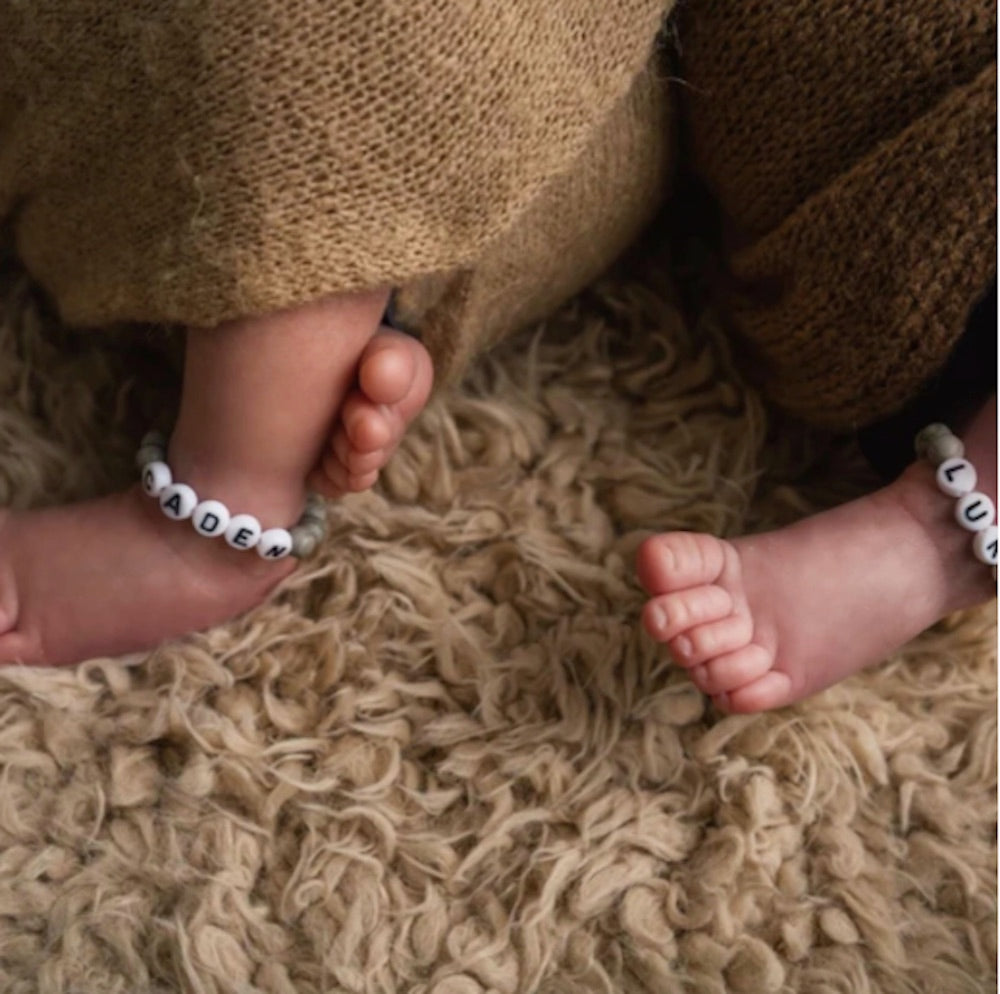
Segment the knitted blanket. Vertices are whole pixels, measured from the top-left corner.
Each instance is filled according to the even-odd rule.
[[[248,616],[135,659],[95,660],[70,670],[0,670],[0,989],[9,994],[139,994],[180,991],[201,994],[497,994],[619,992],[959,994],[995,990],[995,608],[948,619],[881,666],[794,708],[761,716],[720,717],[639,630],[632,553],[651,529],[690,528],[732,533],[772,526],[848,496],[866,483],[849,446],[775,422],[737,376],[711,323],[690,333],[657,288],[621,277],[572,302],[547,328],[510,343],[479,364],[461,387],[439,397],[407,438],[377,491],[337,504],[326,552]],[[0,329],[0,502],[23,506],[76,498],[124,485],[141,426],[176,400],[176,368],[160,335],[123,330],[76,335],[58,326],[20,277],[3,284]]]

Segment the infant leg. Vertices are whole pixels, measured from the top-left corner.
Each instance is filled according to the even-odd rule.
[[[198,537],[189,522],[170,521],[137,485],[117,495],[60,508],[0,515],[0,661],[62,665],[97,655],[115,655],[147,649],[165,640],[217,624],[255,605],[294,568],[295,560],[266,561],[252,552],[230,548],[223,540]],[[377,327],[386,297],[382,292],[333,297],[299,309],[189,333],[180,417],[170,442],[169,459],[176,480],[191,485],[200,497],[219,499],[233,511],[255,515],[265,527],[287,527],[297,519],[304,501],[305,479],[316,462],[343,399],[353,383],[359,357]]]

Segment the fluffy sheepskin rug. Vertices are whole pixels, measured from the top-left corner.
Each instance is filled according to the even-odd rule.
[[[996,609],[950,618],[878,668],[782,713],[726,718],[714,712],[636,625],[642,598],[631,571],[635,548],[653,530],[684,527],[733,534],[787,522],[866,485],[850,446],[777,422],[739,377],[711,326],[686,332],[670,299],[647,282],[618,278],[579,298],[546,327],[501,348],[427,410],[375,492],[338,504],[325,553],[252,614],[136,659],[93,661],[68,671],[0,670],[0,989],[8,994],[320,994],[482,994],[626,992],[724,994],[958,994],[995,990]],[[78,333],[61,328],[22,276],[7,273],[0,297],[0,503],[27,506],[82,497],[124,485],[142,426],[176,402],[176,342],[159,329]]]

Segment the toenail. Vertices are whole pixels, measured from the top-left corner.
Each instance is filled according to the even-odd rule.
[[[677,564],[676,557],[673,549],[668,540],[664,539],[661,543],[661,562],[664,568],[669,572],[676,572]]]
[[[651,626],[658,631],[662,631],[666,629],[668,621],[667,613],[661,606],[655,605],[650,609],[649,618]]]

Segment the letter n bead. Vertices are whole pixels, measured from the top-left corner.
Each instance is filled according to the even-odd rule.
[[[273,528],[263,532],[257,545],[257,551],[260,557],[266,559],[282,559],[291,553],[293,544],[292,537],[288,530],[281,528]]]

